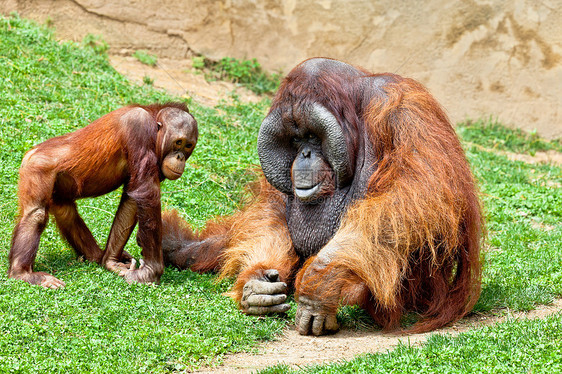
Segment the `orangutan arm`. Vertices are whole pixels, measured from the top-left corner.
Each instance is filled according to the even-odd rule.
[[[239,216],[235,220],[229,245],[223,256],[224,261],[221,270],[221,277],[237,276],[236,282],[229,295],[238,302],[240,307],[245,313],[254,314],[283,313],[289,309],[289,305],[285,303],[287,295],[287,283],[291,281],[293,270],[298,260],[291,241],[284,213],[284,203],[279,193],[274,190],[267,184],[263,182],[262,191],[258,200]]]

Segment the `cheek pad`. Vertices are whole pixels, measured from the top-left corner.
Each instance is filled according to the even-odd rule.
[[[281,117],[279,111],[274,111],[265,118],[260,128],[257,145],[258,147],[258,154],[263,172],[268,182],[280,191],[287,194],[292,192],[291,171],[292,163],[295,157],[295,153],[290,144],[290,139],[283,135]]]

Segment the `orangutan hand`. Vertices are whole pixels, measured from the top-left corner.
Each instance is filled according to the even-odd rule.
[[[259,315],[274,313],[285,313],[290,309],[290,305],[285,302],[287,298],[287,284],[279,281],[279,274],[277,270],[273,269],[265,270],[263,277],[250,280],[244,285],[242,297],[240,304],[242,311],[248,314]]]
[[[339,325],[336,317],[338,301],[334,302],[334,295],[331,295],[323,289],[325,285],[325,281],[334,277],[330,272],[328,267],[331,262],[331,255],[330,247],[325,247],[309,265],[303,271],[302,278],[298,281],[296,286],[297,310],[295,320],[296,329],[302,335],[307,335],[311,334],[316,336],[334,333],[339,330]]]
[[[296,311],[295,323],[297,331],[302,335],[307,335],[312,334],[316,336],[334,333],[339,330],[339,325],[336,317],[336,313],[328,310],[323,306],[321,300],[313,300],[302,295],[298,300],[297,313]]]

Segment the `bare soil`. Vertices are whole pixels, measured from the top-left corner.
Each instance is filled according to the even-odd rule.
[[[513,313],[507,309],[483,315],[471,315],[452,325],[429,333],[406,335],[393,335],[373,329],[360,331],[345,329],[334,335],[317,337],[299,335],[293,326],[288,327],[277,340],[260,345],[254,353],[242,353],[227,355],[220,366],[201,369],[199,373],[248,373],[281,363],[296,367],[307,365],[327,363],[339,360],[348,360],[360,354],[384,352],[392,349],[401,343],[416,345],[425,342],[432,333],[456,335],[467,330],[502,322],[509,318],[528,319],[542,318],[562,310],[562,299],[554,301],[552,305],[542,306],[532,311]],[[110,59],[115,69],[126,76],[132,81],[141,84],[145,76],[151,78],[155,87],[163,89],[175,95],[189,97],[205,106],[215,106],[222,100],[230,100],[231,93],[235,91],[242,101],[251,102],[259,101],[260,97],[245,89],[228,82],[207,82],[202,75],[195,73],[189,60],[179,60],[160,59],[155,67],[146,66],[134,58],[113,55]],[[562,165],[562,154],[552,151],[537,152],[534,156],[503,152],[508,158],[529,163],[550,163]]]
[[[534,164],[539,163],[547,163],[557,165],[562,165],[562,153],[552,150],[547,151],[540,151],[536,152],[533,156],[526,154],[519,154],[515,153],[505,152],[504,153],[510,160],[521,161]]]
[[[322,364],[342,360],[348,360],[360,354],[384,352],[392,349],[401,343],[412,345],[418,345],[426,341],[430,335],[437,333],[455,336],[468,330],[498,323],[510,319],[531,319],[544,318],[549,315],[562,311],[562,299],[554,301],[552,305],[542,306],[529,312],[521,312],[513,313],[507,309],[483,315],[472,315],[463,319],[452,325],[429,333],[406,335],[396,335],[384,333],[379,330],[343,330],[331,336],[316,337],[299,335],[293,326],[287,328],[278,340],[266,343],[259,347],[256,353],[241,353],[230,355],[224,358],[222,366],[214,368],[204,368],[198,373],[250,373],[271,366],[283,363],[295,368],[313,364]]]
[[[229,82],[217,81],[207,82],[202,73],[198,73],[192,66],[190,59],[175,60],[173,59],[158,59],[157,65],[153,67],[143,64],[133,57],[116,55],[110,55],[110,61],[113,67],[120,73],[128,77],[130,81],[139,84],[143,84],[143,80],[146,76],[153,81],[153,86],[167,91],[171,94],[183,97],[189,97],[202,105],[214,107],[222,100],[231,100],[231,93],[235,92],[239,96],[240,100],[247,102],[256,102],[260,100],[260,97],[246,89]]]

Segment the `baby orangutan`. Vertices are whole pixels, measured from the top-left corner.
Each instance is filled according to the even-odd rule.
[[[160,182],[165,179],[176,180],[182,175],[187,160],[195,147],[198,136],[197,123],[183,103],[169,103],[164,105],[156,104],[147,106],[131,105],[116,110],[96,120],[87,126],[74,132],[50,139],[36,146],[24,156],[20,170],[19,191],[19,218],[14,230],[9,258],[9,277],[23,280],[31,284],[52,288],[64,287],[64,282],[47,273],[34,271],[33,266],[38,249],[40,237],[47,224],[49,213],[53,215],[62,235],[79,255],[83,255],[86,259],[100,264],[124,277],[126,281],[143,283],[158,282],[164,268],[162,249]],[[98,197],[114,190],[123,185],[123,194],[110,231],[105,251],[102,251],[77,211],[75,200],[87,197]],[[135,260],[123,250],[138,220],[139,225],[137,241],[142,250],[143,259],[137,270]]]

